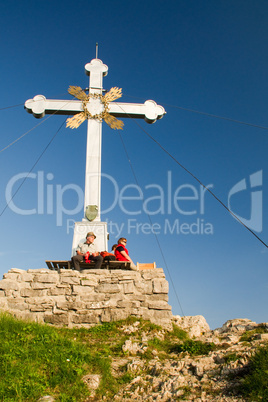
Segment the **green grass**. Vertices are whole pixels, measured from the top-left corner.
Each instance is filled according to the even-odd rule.
[[[127,363],[117,369],[116,374],[112,374],[111,363],[114,358],[125,358],[130,354],[122,351],[122,345],[130,338],[139,343],[144,335],[148,336],[147,348],[146,352],[140,355],[144,363],[144,373],[149,366],[150,359],[155,357],[155,349],[160,359],[168,359],[172,357],[171,353],[178,355],[182,352],[187,352],[191,355],[205,355],[217,347],[212,343],[205,343],[189,339],[188,334],[174,324],[172,332],[163,331],[161,327],[144,320],[130,317],[126,320],[98,325],[89,329],[82,328],[78,329],[58,328],[42,324],[18,320],[7,314],[0,314],[0,401],[35,402],[42,396],[47,395],[53,396],[57,402],[74,402],[85,401],[90,392],[82,380],[83,375],[94,374],[101,374],[101,381],[96,393],[97,400],[101,400],[105,396],[107,400],[113,400],[114,396],[124,384],[128,384],[136,375],[127,371]],[[268,400],[268,346],[259,350],[252,359],[250,366],[250,371],[243,381],[240,392],[251,401]],[[236,360],[239,356],[233,353],[226,356],[226,363]],[[135,329],[130,335],[125,333],[125,326]]]
[[[10,316],[1,314],[0,319],[0,396],[0,401],[30,401],[37,400],[40,396],[48,394],[61,395],[59,400],[64,401],[70,401],[81,400],[80,395],[85,394],[89,394],[84,384],[79,379],[84,374],[92,369],[96,370],[101,363],[96,361],[89,350],[81,345],[63,336],[54,328],[48,326],[16,320]]]
[[[111,358],[123,356],[122,345],[130,336],[125,333],[123,327],[135,324],[136,318],[130,317],[126,320],[98,325],[89,329],[82,328],[78,329],[59,328],[16,319],[9,314],[0,314],[0,401],[35,401],[43,395],[52,395],[56,401],[68,402],[75,401],[83,401],[91,394],[81,378],[87,374],[101,374],[101,382],[97,392],[97,397],[101,398],[104,394],[107,398],[112,398],[122,385],[131,381],[132,375],[123,368],[116,377],[112,376],[111,365]],[[137,339],[140,340],[141,334],[161,330],[161,327],[139,319]]]
[[[230,353],[226,355],[225,354],[224,359],[225,363],[228,364],[230,363],[238,360],[240,356],[235,353]]]
[[[260,326],[256,328],[255,329],[244,332],[242,336],[240,337],[240,341],[249,342],[250,342],[255,339],[255,335],[259,333],[261,334],[263,333],[267,333],[268,331],[266,327],[267,326]]]
[[[259,348],[255,355],[251,358],[249,366],[249,373],[245,377],[240,388],[240,392],[250,401],[268,401],[268,344],[264,347]]]
[[[171,347],[171,351],[175,353],[188,352],[191,356],[202,355],[206,355],[211,351],[215,350],[216,349],[216,345],[212,342],[208,343],[200,342],[202,341],[197,341],[190,339],[189,339],[184,342],[174,345]]]
[[[35,323],[18,320],[6,314],[1,314],[0,320],[0,401],[35,401],[43,395],[53,395],[57,401],[84,401],[86,396],[90,394],[86,386],[81,379],[87,373],[101,374],[102,378],[98,393],[107,395],[107,389],[109,384],[108,394],[116,393],[119,385],[125,378],[116,380],[111,375],[110,359],[111,347],[105,347],[104,339],[108,339],[111,334],[116,332],[116,327],[112,324],[96,327],[91,330],[71,330],[61,329]],[[93,334],[90,342],[84,341]]]

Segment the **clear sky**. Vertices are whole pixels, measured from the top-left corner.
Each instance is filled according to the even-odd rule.
[[[267,83],[268,4],[265,0],[205,1],[190,0],[102,1],[71,0],[21,1],[11,0],[0,5],[1,97],[0,101],[1,125],[0,148],[0,222],[1,228],[0,275],[15,267],[24,269],[45,267],[46,259],[70,259],[73,221],[82,221],[83,213],[75,187],[84,189],[86,138],[86,122],[76,130],[61,127],[66,116],[53,116],[38,120],[24,110],[24,102],[38,94],[57,99],[72,99],[67,91],[69,85],[89,86],[83,67],[95,57],[95,43],[100,43],[98,56],[110,69],[103,82],[105,90],[117,86],[123,89],[122,102],[142,102],[150,98],[166,108],[167,114],[152,126],[141,120],[124,119],[125,126],[121,134],[127,151],[127,157],[118,132],[103,124],[102,172],[109,176],[102,180],[102,220],[107,221],[110,232],[109,248],[122,235],[127,237],[130,254],[135,262],[156,262],[158,267],[163,267],[170,285],[169,300],[174,315],[203,315],[212,328],[220,327],[227,319],[248,318],[257,322],[268,321],[267,307],[268,303],[267,247],[240,224],[188,173],[184,170],[147,135],[151,136],[181,164],[236,212],[264,242],[268,242],[267,196],[268,192]],[[125,200],[123,196],[137,197],[139,191],[143,193],[144,200]],[[33,130],[7,149],[2,150],[29,130]],[[13,203],[6,207],[8,192],[14,195]],[[146,211],[150,215],[157,237],[152,232]],[[139,189],[133,176],[128,157],[137,178]],[[114,181],[121,196],[116,198]],[[122,232],[118,234],[117,227],[122,227]],[[30,173],[23,184],[23,177]]]

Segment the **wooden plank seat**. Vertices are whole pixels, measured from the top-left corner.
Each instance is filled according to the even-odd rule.
[[[70,261],[62,260],[58,260],[50,261],[52,260],[47,260],[45,261],[49,269],[53,270],[66,269],[73,269],[73,265],[71,259]],[[130,264],[129,262],[121,261],[104,261],[101,266],[101,269],[122,269],[129,270],[130,268]],[[79,263],[81,270],[88,269],[94,269],[95,265],[95,262],[88,263],[84,262]]]
[[[132,269],[130,267],[130,262],[124,261],[109,261],[108,264],[109,265],[109,269],[123,269],[128,270]]]
[[[71,269],[72,262],[71,261],[61,260],[55,260],[53,261],[45,261],[49,269],[53,270],[66,269]]]
[[[137,266],[138,270],[143,270],[154,269],[156,268],[156,264],[155,262],[153,263],[141,263],[137,262]]]

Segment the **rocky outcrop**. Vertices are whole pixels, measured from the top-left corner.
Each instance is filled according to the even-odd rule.
[[[182,317],[177,315],[173,317],[173,322],[182,329],[187,330],[188,333],[190,337],[198,337],[203,333],[207,333],[210,329],[210,328],[206,321],[204,317],[200,315],[194,316],[186,316]]]
[[[17,318],[29,319],[61,326],[76,327],[89,327],[101,323],[124,319],[131,315],[142,318],[166,327],[170,327],[172,317],[171,308],[168,304],[168,293],[169,287],[162,268],[157,268],[150,270],[138,271],[116,270],[85,270],[81,272],[62,269],[58,272],[45,269],[30,269],[26,271],[14,268],[6,273],[0,283],[0,309],[12,312]]]
[[[268,323],[257,324],[247,319],[228,320],[220,329],[203,331],[208,327],[203,316],[181,318],[176,316],[174,322],[182,323],[185,330],[190,329],[191,322],[195,324],[194,332],[200,336],[192,336],[196,340],[200,340],[204,342],[212,342],[218,347],[207,355],[193,356],[186,352],[177,354],[173,353],[166,358],[160,355],[157,350],[153,351],[154,357],[148,362],[142,357],[146,351],[150,337],[150,333],[143,337],[142,342],[135,342],[135,329],[127,327],[125,331],[133,334],[132,338],[127,340],[123,346],[123,351],[129,355],[119,363],[127,368],[128,372],[134,376],[133,380],[118,392],[113,401],[146,401],[150,402],[157,401],[169,401],[182,400],[200,402],[214,401],[221,402],[246,402],[237,391],[241,380],[241,374],[245,373],[248,367],[249,359],[259,346],[266,344],[268,332]],[[250,343],[241,340],[241,335],[247,331],[260,328],[267,332],[261,334],[255,333]],[[163,330],[151,335],[163,339]],[[115,359],[111,364],[118,371],[118,363]]]

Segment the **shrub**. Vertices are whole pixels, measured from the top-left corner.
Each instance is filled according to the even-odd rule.
[[[264,346],[266,347],[259,348],[255,355],[251,358],[249,366],[249,373],[245,377],[240,388],[241,393],[251,401],[268,401],[268,346]]]
[[[200,341],[195,341],[191,339],[189,339],[182,343],[173,346],[171,351],[176,353],[187,352],[191,355],[205,355],[209,353],[210,351],[215,350],[216,346],[214,343],[204,343]]]

